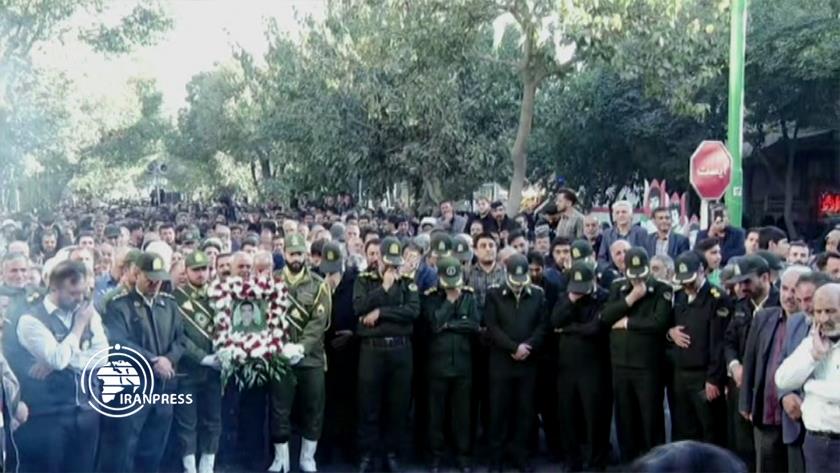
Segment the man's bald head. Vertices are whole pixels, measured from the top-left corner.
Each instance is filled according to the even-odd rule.
[[[840,247],[840,229],[833,229],[827,234],[825,239],[826,243],[825,247],[826,251],[830,251],[837,252]]]
[[[834,342],[840,341],[840,284],[836,283],[832,283],[824,285],[817,289],[814,295],[814,322],[823,336],[828,338]]]
[[[253,257],[248,253],[243,251],[239,251],[234,254],[232,260],[231,275],[245,279],[249,278],[254,265]]]

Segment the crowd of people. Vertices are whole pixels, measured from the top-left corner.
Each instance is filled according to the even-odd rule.
[[[669,208],[654,209],[652,234],[633,222],[633,207],[627,200],[613,203],[611,227],[579,211],[576,193],[564,188],[536,214],[507,217],[503,203],[479,198],[476,212],[457,212],[452,202],[441,202],[435,214],[416,218],[404,214],[356,210],[349,198],[291,211],[276,206],[158,205],[65,206],[35,215],[7,215],[0,226],[0,313],[2,317],[2,413],[4,464],[11,471],[185,471],[316,471],[319,466],[355,464],[359,471],[399,471],[402,463],[422,464],[434,473],[446,468],[533,471],[535,458],[555,470],[596,471],[615,465],[640,471],[658,460],[688,465],[685,455],[660,451],[666,440],[703,442],[673,444],[732,456],[714,464],[765,472],[835,471],[840,462],[840,229],[830,229],[818,247],[789,237],[774,226],[744,230],[730,225],[724,208],[715,208],[709,228],[687,236],[675,232]],[[206,289],[212,281],[261,276],[283,280],[292,303],[284,353],[290,365],[288,376],[246,389],[223,381],[213,336],[217,326]],[[156,393],[191,396],[192,404],[152,404],[125,418],[104,417],[92,408],[79,384],[91,355],[114,345],[132,347],[153,366]]]

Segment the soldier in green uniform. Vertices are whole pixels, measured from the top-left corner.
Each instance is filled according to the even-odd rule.
[[[132,248],[125,256],[125,266],[118,285],[101,296],[98,301],[95,301],[95,307],[100,314],[107,315],[106,309],[109,302],[116,297],[127,293],[133,290],[135,286],[137,275],[137,261],[142,252],[136,248]]]
[[[184,352],[183,327],[177,304],[172,296],[160,290],[163,282],[170,279],[162,258],[155,253],[144,252],[137,259],[138,272],[135,289],[115,297],[108,303],[103,323],[109,342],[127,346],[139,352],[153,368],[155,379],[155,394],[177,394],[176,367]],[[173,415],[173,404],[149,404],[132,416],[118,419],[104,419],[99,452],[99,471],[157,471],[166,445]]]
[[[665,339],[674,291],[670,285],[657,280],[650,275],[648,254],[642,247],[633,247],[625,254],[626,277],[613,282],[608,300],[602,312],[602,321],[610,327],[610,351],[612,364],[617,434],[623,461],[631,461],[664,441],[663,395],[664,389],[662,371]]]
[[[219,370],[219,361],[213,349],[214,326],[213,315],[206,292],[206,286],[209,278],[210,258],[202,251],[196,250],[185,257],[187,284],[175,290],[174,295],[183,321],[185,350],[180,369],[183,374],[178,387],[181,393],[193,395],[194,403],[177,405],[174,412],[174,428],[185,472],[212,473],[221,433],[221,380]],[[198,454],[200,458],[196,471],[196,458]]]
[[[451,257],[442,257],[438,262],[438,287],[429,289],[423,297],[421,318],[429,326],[430,335],[427,364],[428,396],[428,427],[429,443],[432,453],[431,472],[438,473],[445,450],[444,434],[447,430],[444,421],[448,416],[456,453],[456,463],[463,472],[469,471],[471,463],[470,446],[470,410],[472,363],[471,347],[473,336],[478,333],[481,320],[472,289],[463,285],[462,268],[459,261]]]
[[[411,336],[414,322],[421,310],[416,283],[408,276],[400,276],[398,267],[403,264],[401,243],[394,237],[386,237],[381,244],[382,263],[377,266],[376,271],[360,274],[355,283],[353,304],[355,313],[359,319],[357,333],[361,340],[358,378],[359,420],[358,431],[360,456],[359,471],[364,472],[376,469],[372,463],[372,454],[380,443],[384,443],[387,465],[390,471],[399,471],[397,454],[405,427],[411,392],[412,368]],[[384,426],[383,436],[380,442],[379,433],[380,425]],[[384,406],[385,410],[384,423],[380,417]]]
[[[290,306],[287,313],[289,325],[289,338],[283,353],[289,358],[294,378],[270,382],[271,400],[271,435],[274,448],[274,459],[268,471],[286,473],[290,471],[289,450],[288,444],[291,434],[290,418],[293,405],[298,409],[302,441],[298,467],[304,472],[314,472],[317,468],[314,457],[322,429],[325,398],[325,377],[326,361],[324,345],[324,335],[329,326],[331,310],[331,290],[325,281],[304,264],[307,252],[305,238],[297,233],[287,237],[284,250],[285,266],[282,273],[285,284],[289,291]]]

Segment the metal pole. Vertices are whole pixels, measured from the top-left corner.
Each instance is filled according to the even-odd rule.
[[[733,226],[740,227],[742,223],[743,201],[743,186],[742,165],[744,72],[747,0],[733,0],[731,6],[729,77],[729,89],[727,145],[732,157],[732,181],[726,193],[726,201],[730,222]]]

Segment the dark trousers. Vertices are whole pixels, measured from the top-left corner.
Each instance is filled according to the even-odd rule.
[[[561,368],[557,381],[558,399],[558,409],[563,420],[562,433],[563,449],[567,465],[571,471],[578,471],[585,467],[589,470],[599,470],[606,467],[610,453],[610,432],[612,397],[612,390],[609,364],[586,372]]]
[[[355,435],[357,428],[356,420],[358,405],[356,398],[359,348],[357,340],[351,340],[348,344],[338,350],[327,347],[328,370],[325,375],[326,391],[325,417],[330,420],[323,425],[325,430],[322,438],[323,448],[318,448],[326,453],[341,453],[348,462],[355,457]]]
[[[471,389],[472,385],[470,376],[456,377],[441,377],[431,376],[428,382],[429,388],[428,433],[429,443],[433,457],[437,459],[442,458],[446,451],[445,433],[447,429],[445,419],[449,418],[449,425],[455,449],[457,463],[459,467],[467,467],[471,464],[470,455],[470,409]],[[419,416],[425,417],[420,412]]]
[[[101,440],[99,456],[99,471],[108,472],[159,472],[161,461],[166,445],[173,416],[173,406],[169,404],[148,404],[136,413],[128,417],[119,419],[103,419]]]
[[[323,423],[323,417],[325,398],[325,380],[323,367],[293,367],[288,376],[280,381],[271,380],[270,384],[271,396],[270,426],[272,443],[288,443],[292,431],[291,416],[294,408],[297,415],[301,436],[305,439],[315,441],[319,440]]]
[[[505,453],[509,453],[515,462],[520,464],[526,462],[529,456],[528,441],[531,431],[535,414],[534,401],[534,393],[536,381],[536,367],[530,367],[511,373],[502,372],[490,362],[490,375],[489,382],[490,424],[489,441],[491,460],[495,463],[500,463]]]
[[[673,374],[672,394],[670,398],[670,407],[672,422],[672,436],[674,441],[685,440],[695,440],[724,446],[725,440],[726,405],[723,394],[713,401],[708,401],[705,394],[706,374],[705,370],[686,370],[674,369]]]
[[[369,455],[382,443],[387,453],[398,453],[406,427],[411,391],[412,367],[412,351],[410,342],[395,346],[376,346],[368,344],[368,340],[362,340],[360,351],[358,377],[358,391],[359,413],[358,438],[359,452],[364,455]],[[380,427],[385,427],[381,441],[379,435]]]
[[[756,456],[756,473],[787,471],[787,458],[787,450],[782,440],[781,426],[754,426],[754,436]]]
[[[412,339],[413,361],[412,397],[413,413],[412,422],[415,453],[419,460],[426,459],[430,446],[428,443],[429,421],[426,415],[429,411],[429,404],[428,357],[428,337],[425,330],[419,330],[416,326]]]
[[[806,472],[822,473],[836,471],[840,468],[840,438],[835,437],[830,439],[830,437],[807,432],[804,440],[803,449],[805,460],[805,466]]]
[[[485,332],[474,338],[471,351],[472,359],[472,383],[471,410],[471,435],[472,451],[476,452],[476,445],[480,439],[486,441],[489,430],[490,411],[489,406],[489,385],[488,356],[489,342]]]
[[[94,469],[100,429],[100,415],[93,410],[77,408],[69,412],[43,415],[32,415],[13,435],[18,448],[21,472],[88,472]]]
[[[538,369],[535,393],[536,415],[532,438],[533,438],[532,447],[535,452],[538,448],[539,442],[538,429],[542,428],[545,438],[547,451],[552,459],[562,458],[561,425],[558,408],[557,375],[558,371],[556,350],[550,350],[553,356],[541,351],[538,365]],[[550,346],[556,347],[556,341],[552,340]],[[542,349],[546,350],[548,344],[547,342]]]
[[[174,417],[173,426],[178,445],[178,452],[181,457],[188,455],[203,454],[215,454],[218,449],[221,433],[222,395],[221,381],[219,373],[215,370],[209,371],[201,377],[186,377],[179,382],[179,393],[192,395],[193,404],[179,404],[174,407]]]
[[[613,367],[613,384],[615,403],[617,436],[621,452],[622,461],[629,462],[664,442],[664,429],[663,400],[664,388],[658,370],[618,367]]]
[[[728,438],[727,442],[729,449],[735,452],[747,465],[750,471],[754,470],[755,460],[755,450],[752,427],[751,423],[740,415],[738,405],[739,401],[740,389],[736,387],[734,381],[730,380],[728,385],[727,400]]]
[[[805,465],[802,442],[798,441],[793,444],[787,444],[788,473],[805,473],[806,470]]]
[[[267,435],[269,414],[268,413],[268,398],[269,390],[268,386],[259,386],[241,390],[238,397],[239,407],[236,430],[236,443],[239,468],[246,468],[262,470],[269,461]]]

